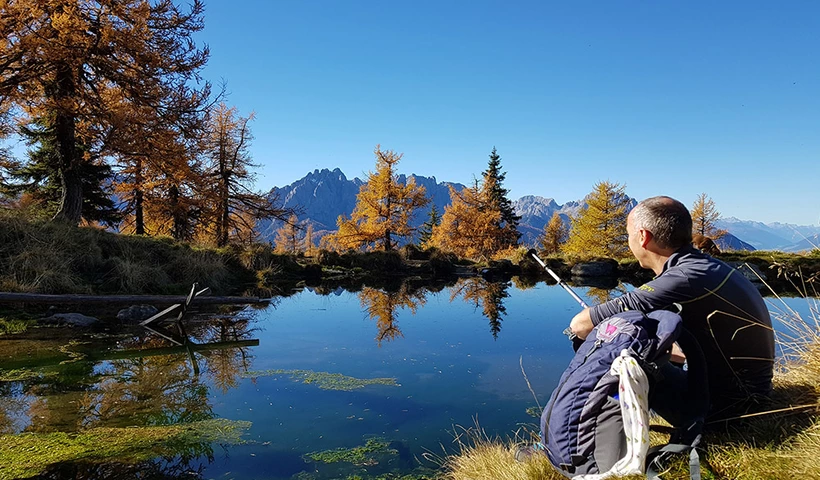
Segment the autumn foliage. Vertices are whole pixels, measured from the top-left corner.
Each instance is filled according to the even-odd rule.
[[[404,186],[400,183],[395,169],[403,155],[390,150],[382,151],[378,144],[374,151],[376,159],[376,171],[368,174],[366,183],[361,186],[357,198],[357,203],[349,219],[342,215],[337,219],[338,231],[325,237],[325,244],[341,250],[352,249],[381,250],[385,251],[395,249],[400,239],[409,239],[414,233],[410,221],[416,209],[428,204],[429,200],[425,195],[425,187],[416,185],[413,179],[409,178]]]
[[[631,200],[624,194],[625,186],[607,181],[595,183],[593,190],[585,199],[586,205],[572,220],[569,239],[561,248],[562,253],[584,259],[597,257],[620,258],[628,257],[629,251],[627,243],[626,220]]]

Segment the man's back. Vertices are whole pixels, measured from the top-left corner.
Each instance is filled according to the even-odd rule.
[[[685,327],[695,336],[703,350],[707,365],[713,412],[717,413],[724,409],[734,410],[733,405],[755,395],[769,395],[771,385],[774,351],[774,338],[769,313],[759,292],[742,274],[720,261],[689,247],[685,247],[669,257],[661,274],[653,280],[619,298],[592,308],[590,314],[594,323],[626,309],[649,311],[668,307],[676,302],[683,307],[681,314]]]

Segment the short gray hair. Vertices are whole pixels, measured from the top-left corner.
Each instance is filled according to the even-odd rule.
[[[692,243],[692,219],[689,210],[680,202],[670,197],[664,196],[657,196],[643,200],[633,209],[631,213],[635,227],[651,232],[657,244],[661,247],[677,249]]]

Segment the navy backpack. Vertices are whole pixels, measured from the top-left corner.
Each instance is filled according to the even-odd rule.
[[[626,311],[600,322],[578,348],[575,355],[562,375],[541,416],[541,438],[550,461],[561,473],[570,478],[580,475],[606,472],[626,454],[626,441],[618,396],[619,378],[610,372],[610,367],[623,350],[627,350],[647,374],[651,388],[653,380],[658,378],[657,363],[667,357],[672,345],[680,336],[682,329],[681,317],[675,312],[660,310],[645,314],[639,311]]]

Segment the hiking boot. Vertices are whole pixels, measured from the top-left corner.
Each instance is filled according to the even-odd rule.
[[[540,442],[536,442],[531,445],[523,445],[518,447],[515,452],[514,456],[515,460],[522,463],[530,460],[535,457],[542,456],[546,456],[546,447]]]

